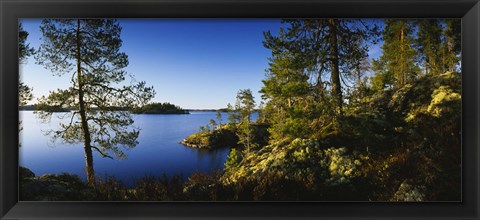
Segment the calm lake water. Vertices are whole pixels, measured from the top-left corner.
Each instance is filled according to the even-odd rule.
[[[179,144],[184,138],[198,131],[200,126],[205,125],[212,119],[216,118],[216,112],[191,112],[191,114],[179,115],[134,115],[135,125],[141,129],[138,140],[139,144],[134,148],[126,150],[127,159],[122,160],[116,159],[102,158],[98,153],[94,152],[94,168],[97,176],[113,176],[130,186],[134,181],[149,175],[158,176],[165,175],[169,176],[176,175],[181,175],[186,178],[196,171],[209,172],[224,168],[224,164],[229,153],[229,148],[210,150],[189,148]],[[49,137],[44,135],[43,131],[58,127],[60,120],[53,116],[49,124],[42,123],[32,111],[20,111],[23,129],[20,134],[21,146],[19,152],[19,164],[30,169],[38,176],[48,173],[54,173],[58,174],[64,172],[76,174],[85,179],[85,165],[83,144],[68,144],[58,143],[52,144]],[[227,115],[222,112],[222,120],[227,122]],[[64,123],[70,120],[65,118]]]

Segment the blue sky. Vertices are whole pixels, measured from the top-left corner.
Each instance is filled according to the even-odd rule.
[[[139,81],[146,81],[148,85],[154,86],[157,96],[151,101],[160,102],[169,102],[187,109],[214,109],[226,107],[227,103],[234,103],[237,91],[241,89],[251,89],[258,105],[261,101],[259,92],[268,64],[268,58],[271,54],[262,44],[263,32],[270,30],[273,34],[278,33],[281,22],[277,19],[132,19],[118,19],[123,31],[121,35],[123,42],[122,51],[129,55],[129,66],[125,69]],[[47,70],[36,64],[33,57],[29,57],[28,62],[20,66],[21,79],[33,89],[34,99],[29,103],[35,103],[37,98],[59,88],[68,88],[69,78],[54,76]],[[29,32],[27,41],[35,50],[41,45],[40,19],[23,19],[21,22],[25,30]],[[377,45],[370,50],[371,57],[377,57],[381,51]]]

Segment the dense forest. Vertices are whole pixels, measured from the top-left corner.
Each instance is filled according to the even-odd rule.
[[[80,194],[71,193],[78,200],[112,200],[275,201],[303,200],[326,201],[459,201],[461,197],[461,42],[460,19],[387,19],[383,20],[343,19],[284,19],[278,34],[264,32],[263,46],[271,51],[262,89],[262,103],[255,103],[251,89],[239,90],[236,104],[227,106],[228,120],[223,119],[219,110],[217,118],[183,141],[184,145],[201,148],[232,147],[224,170],[212,174],[196,173],[183,183],[178,177],[172,179],[147,177],[130,189],[113,179],[99,180],[95,188],[87,186],[71,176],[54,176],[58,179],[74,179],[83,190]],[[28,187],[42,180],[26,170],[23,199],[39,199],[38,193],[33,193]],[[381,44],[381,55],[371,60],[368,53],[374,44]],[[251,117],[253,112],[259,112],[255,122]],[[71,198],[55,198],[61,200]]]

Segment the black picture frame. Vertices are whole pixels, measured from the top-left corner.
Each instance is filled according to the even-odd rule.
[[[480,183],[479,166],[480,153],[479,149],[480,103],[480,3],[476,0],[305,0],[297,1],[259,0],[113,0],[0,0],[0,31],[1,35],[0,46],[0,219],[148,219],[206,218],[227,219],[262,219],[266,218],[285,219],[451,219],[480,219],[479,187]],[[292,18],[296,17],[307,18],[338,17],[375,18],[397,17],[408,18],[462,18],[462,202],[389,203],[385,202],[246,202],[18,202],[18,41],[18,18],[43,18],[47,17],[93,18]]]

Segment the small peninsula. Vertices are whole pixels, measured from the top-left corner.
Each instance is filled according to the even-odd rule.
[[[224,147],[237,147],[241,146],[240,141],[239,133],[241,129],[241,124],[228,123],[226,124],[217,126],[216,128],[202,130],[187,137],[179,143],[181,144],[190,147],[194,148],[213,149]],[[258,145],[267,145],[268,141],[268,125],[263,123],[259,123],[256,122],[248,124],[252,127],[251,142]]]
[[[138,108],[131,109],[131,113],[134,114],[189,114],[189,111],[181,108],[180,107],[167,102],[165,103],[151,103]]]

